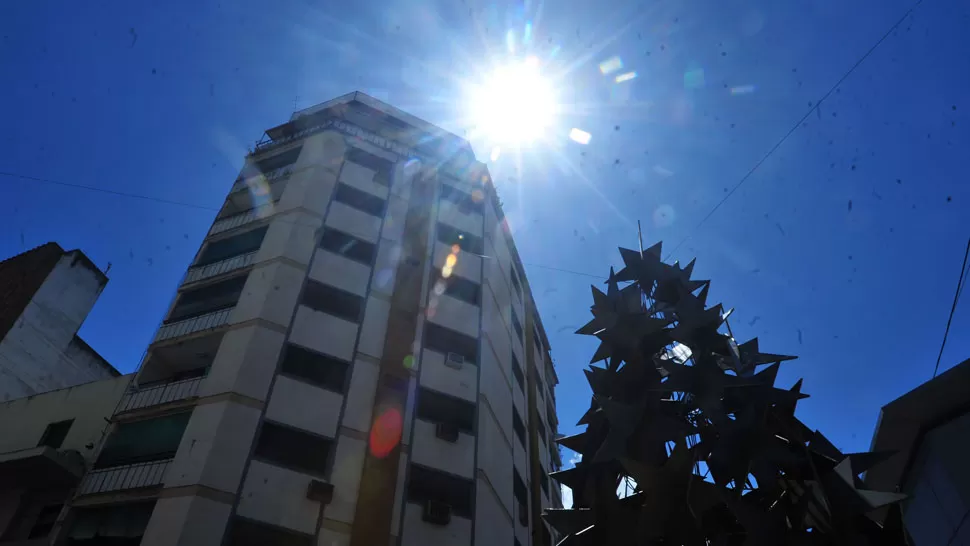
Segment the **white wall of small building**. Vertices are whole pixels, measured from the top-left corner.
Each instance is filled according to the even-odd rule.
[[[79,250],[64,254],[4,338],[0,342],[0,401],[26,396],[112,377],[110,369],[103,360],[74,337],[105,286],[106,279],[101,272],[93,269],[79,255]]]

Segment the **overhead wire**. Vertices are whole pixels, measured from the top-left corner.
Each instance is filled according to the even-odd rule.
[[[6,171],[0,171],[0,176],[26,180],[88,191],[104,193],[121,197],[156,202],[169,205],[186,207],[201,210],[219,212],[221,208],[183,201],[167,199],[153,196],[121,191],[75,183],[66,182],[53,179],[22,174]],[[580,276],[602,279],[604,276],[529,262],[522,262],[523,265]],[[291,222],[297,225],[311,226],[297,222]],[[490,258],[485,255],[479,255],[483,258]]]
[[[666,261],[707,222],[720,207],[743,185],[747,182],[750,178],[766,161],[770,156],[774,154],[801,125],[819,108],[866,59],[903,23],[924,0],[917,0],[834,84],[828,90],[774,145],[750,168],[730,190],[698,223],[668,254],[664,259]]]
[[[968,256],[970,256],[970,238],[968,238],[967,245],[965,252],[958,279],[957,288],[949,314],[940,348],[934,369],[933,377],[934,379],[937,375],[947,339],[949,330],[954,316],[966,277]]]

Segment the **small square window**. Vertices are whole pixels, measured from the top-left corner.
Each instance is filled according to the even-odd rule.
[[[47,446],[56,449],[60,448],[70,429],[74,421],[73,418],[69,420],[61,421],[52,423],[47,426],[37,446]]]

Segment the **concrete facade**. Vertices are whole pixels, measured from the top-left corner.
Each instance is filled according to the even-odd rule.
[[[305,110],[273,130],[251,155],[208,234],[138,372],[134,388],[118,406],[105,447],[57,529],[60,543],[81,545],[105,535],[151,546],[302,544],[365,546],[551,544],[553,537],[538,515],[543,507],[560,506],[559,492],[543,474],[559,469],[558,452],[548,444],[555,435],[555,375],[546,337],[492,182],[465,141],[359,92]],[[99,522],[136,504],[152,512],[140,528],[113,529]]]
[[[0,544],[46,544],[56,516],[74,492],[85,469],[91,467],[107,426],[107,422],[124,394],[132,377],[128,375],[85,384],[0,403]]]
[[[904,522],[915,546],[941,546],[970,543],[970,475],[966,462],[966,447],[970,426],[970,360],[966,360],[886,405],[881,410],[870,450],[890,454],[887,459],[865,473],[866,488],[883,491],[899,491],[910,496],[902,505]]]
[[[76,334],[107,283],[107,278],[80,250],[64,251],[53,242],[0,263],[0,290],[4,290],[0,323],[0,402],[118,376],[118,372]]]

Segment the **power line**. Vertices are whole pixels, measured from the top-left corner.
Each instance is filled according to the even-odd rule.
[[[738,182],[712,209],[694,228],[691,232],[670,251],[665,259],[667,260],[723,205],[754,173],[801,125],[815,111],[820,107],[822,102],[828,98],[905,20],[924,0],[917,0],[859,59],[852,65],[808,111],[770,148]]]
[[[181,201],[171,200],[135,193],[125,192],[81,184],[71,183],[45,178],[4,171],[0,171],[0,176],[33,181],[58,186],[103,193],[123,197],[156,202],[171,205],[218,212],[221,208]],[[523,261],[523,265],[560,272],[599,279],[603,276]],[[299,222],[291,222],[297,225],[308,226]],[[484,258],[489,256],[480,256]]]
[[[940,349],[932,377],[936,378],[944,350],[948,334],[955,311],[957,307],[963,284],[965,279],[968,256],[970,256],[970,238],[968,238],[966,250],[960,270],[956,291],[949,315]]]
[[[178,201],[138,194],[79,184],[65,182],[44,178],[25,175],[4,171],[0,171],[0,176],[34,181],[54,185],[104,193],[124,197],[150,201],[205,210],[212,210],[217,211],[220,209],[188,202]]]

